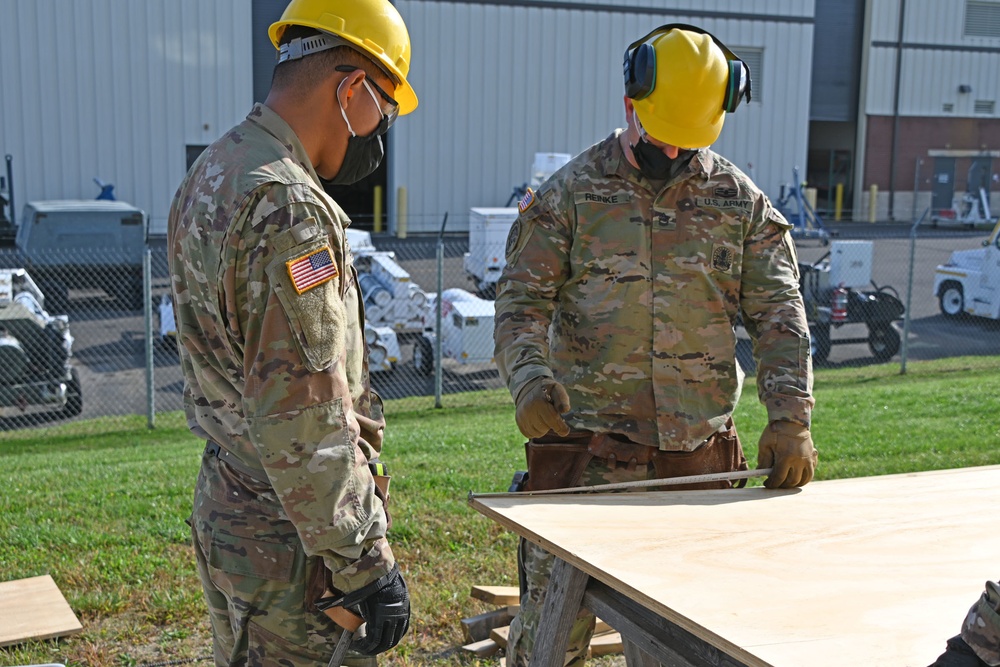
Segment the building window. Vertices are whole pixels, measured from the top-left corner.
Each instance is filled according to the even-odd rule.
[[[186,156],[187,168],[189,171],[193,164],[201,154],[208,146],[206,145],[186,145]]]
[[[964,37],[987,37],[1000,38],[1000,2],[988,0],[966,0],[966,7],[964,29]]]
[[[945,113],[951,113],[954,111],[954,107],[953,103],[943,103],[942,107],[942,111]]]
[[[763,99],[763,48],[755,47],[736,47],[731,50],[743,60],[750,69],[752,81],[752,101],[760,103]]]
[[[976,100],[974,103],[974,113],[977,114],[993,115],[995,110],[995,100]]]

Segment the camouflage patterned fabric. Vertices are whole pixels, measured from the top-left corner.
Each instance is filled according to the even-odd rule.
[[[657,190],[628,163],[618,139],[619,131],[571,160],[528,198],[508,237],[507,264],[499,281],[496,308],[495,355],[501,375],[515,399],[532,378],[550,375],[566,387],[572,407],[565,419],[572,429],[623,434],[635,442],[669,450],[693,450],[726,423],[740,396],[742,375],[735,357],[735,325],[740,314],[758,355],[758,394],[772,420],[789,420],[809,426],[813,401],[809,334],[798,282],[797,259],[787,223],[758,188],[736,167],[707,148],[699,151],[676,180]]]
[[[395,562],[385,537],[386,516],[367,464],[381,449],[384,423],[379,397],[370,390],[363,334],[363,310],[344,228],[350,223],[345,213],[323,190],[300,141],[282,119],[259,103],[244,121],[207,149],[196,161],[175,196],[168,222],[170,269],[189,427],[197,436],[217,442],[235,461],[233,467],[262,482],[252,524],[271,535],[250,531],[240,537],[280,543],[291,553],[300,550],[332,571],[332,584],[342,592],[354,591],[390,571]],[[260,577],[231,578],[274,563],[274,549],[229,549],[225,526],[240,523],[225,514],[226,505],[239,514],[241,502],[213,486],[215,459],[206,458],[195,498],[195,509],[221,503],[205,523],[192,522],[210,568],[202,573],[208,599],[234,581],[241,582],[227,596],[231,619],[212,618],[217,639],[235,631],[243,643],[258,619],[268,618],[266,627],[281,629],[282,600],[292,598],[307,572],[297,565],[279,585]],[[301,615],[301,598],[286,613]],[[239,619],[252,619],[247,629]],[[281,594],[263,593],[276,587]]]
[[[677,177],[657,188],[629,164],[619,142],[620,129],[568,163],[519,204],[520,214],[511,229],[496,302],[495,359],[514,400],[536,377],[552,377],[566,388],[572,409],[564,416],[571,430],[618,434],[637,444],[679,454],[702,451],[707,440],[725,429],[740,396],[743,375],[735,356],[737,322],[741,315],[758,359],[758,392],[771,420],[789,420],[809,426],[813,401],[808,326],[798,284],[797,259],[788,224],[743,172],[707,148],[699,150]],[[529,662],[553,557],[527,543],[520,554],[527,586],[508,638],[508,666],[521,667]],[[655,478],[654,466],[638,466],[634,472],[606,467],[606,460],[594,459],[587,468],[583,484]],[[594,617],[582,611],[572,629],[565,665],[583,663]]]
[[[1000,584],[990,581],[986,585],[986,590],[978,601],[970,610],[962,629],[961,637],[972,649],[981,660],[992,667],[1000,666]]]

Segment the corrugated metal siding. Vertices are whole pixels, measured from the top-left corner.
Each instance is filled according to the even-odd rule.
[[[117,197],[139,206],[149,214],[153,231],[164,229],[170,201],[186,170],[185,145],[209,143],[245,115],[252,101],[250,0],[9,0],[4,0],[0,33],[0,151],[13,154],[17,206],[34,199],[93,198],[99,191],[92,178],[114,183]]]
[[[1000,100],[1000,38],[964,37],[963,28],[965,1],[944,3],[937,0],[906,0],[900,80],[899,112],[901,116],[929,116],[952,115],[958,117],[975,116],[976,101]],[[865,110],[868,115],[892,115],[895,89],[898,19],[898,0],[887,0],[872,7],[872,42],[869,64]],[[971,85],[972,93],[959,93],[959,84]],[[945,105],[951,105],[951,111],[943,111]]]
[[[443,213],[449,212],[449,231],[466,230],[471,206],[505,206],[514,187],[528,181],[534,152],[577,153],[624,124],[621,58],[626,44],[660,23],[689,22],[711,31],[738,53],[740,46],[762,48],[768,94],[762,105],[756,102],[730,115],[715,149],[752,174],[766,191],[776,196],[780,183],[790,180],[793,165],[804,168],[808,130],[813,27],[810,21],[765,21],[689,17],[680,12],[674,15],[492,4],[400,0],[395,4],[407,23],[413,45],[413,61],[410,78],[420,98],[420,108],[395,125],[391,142],[390,186],[407,188],[410,232],[438,231]],[[812,17],[813,2],[773,0],[754,4],[754,11]],[[673,3],[724,12],[745,12],[746,2],[719,1]],[[640,2],[621,3],[635,8]],[[663,3],[647,3],[659,9]]]

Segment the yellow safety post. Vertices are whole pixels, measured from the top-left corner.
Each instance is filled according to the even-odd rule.
[[[878,188],[877,184],[871,184],[869,191],[869,223],[876,223],[877,196],[878,192]]]
[[[835,188],[835,221],[841,221],[842,216],[843,194],[844,187],[842,183],[838,183]]]
[[[374,201],[373,202],[373,231],[379,234],[382,230],[382,187],[379,185],[375,185],[373,192]]]
[[[804,187],[804,194],[812,212],[815,213],[817,205],[817,189],[814,187]]]
[[[397,190],[397,237],[405,240],[407,232],[407,191],[405,187],[399,187]]]

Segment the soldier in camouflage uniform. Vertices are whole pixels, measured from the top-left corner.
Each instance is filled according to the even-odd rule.
[[[519,203],[519,215],[510,232],[496,303],[495,354],[499,370],[515,401],[517,426],[527,438],[528,490],[663,478],[746,469],[747,465],[731,416],[741,392],[742,373],[735,356],[737,322],[741,320],[754,342],[758,392],[771,420],[759,443],[758,467],[774,468],[764,484],[774,489],[801,486],[811,481],[817,458],[809,430],[813,400],[809,334],[798,282],[797,260],[788,224],[751,180],[730,162],[707,148],[719,135],[725,114],[750,97],[749,69],[717,39],[692,26],[667,25],[631,44],[625,54],[626,93],[624,103],[628,125],[574,158]],[[507,666],[524,667],[530,659],[553,557],[542,548],[522,540],[519,551],[522,591],[520,611],[510,628]],[[594,616],[582,609],[570,633],[565,665],[582,664],[594,626]],[[729,488],[730,482],[667,487],[672,488]]]
[[[209,610],[217,665],[327,665],[342,631],[315,603],[321,597],[357,612],[365,622],[346,664],[375,664],[374,656],[395,646],[409,627],[409,594],[387,539],[386,494],[374,481],[385,428],[380,399],[370,388],[363,334],[363,308],[345,229],[351,221],[324,189],[322,178],[338,184],[358,181],[373,170],[382,158],[382,136],[397,115],[412,112],[418,101],[406,79],[411,47],[404,22],[388,0],[292,0],[269,34],[280,55],[268,98],[199,157],[178,190],[169,215],[170,268],[190,430],[207,442],[196,486],[191,520],[195,554]]]
[[[959,635],[948,640],[946,651],[929,667],[1000,667],[1000,584],[989,580],[985,586],[985,592],[969,611]]]

